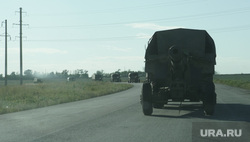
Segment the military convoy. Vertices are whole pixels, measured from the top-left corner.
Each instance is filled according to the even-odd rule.
[[[169,102],[185,102],[183,101],[197,102],[202,101],[205,114],[211,116],[214,112],[216,101],[215,87],[213,81],[214,69],[216,54],[215,45],[213,40],[205,30],[185,29],[174,29],[172,30],[158,31],[154,33],[151,39],[149,40],[145,55],[145,62],[146,82],[144,82],[142,87],[141,102],[144,115],[151,115],[153,112],[153,108],[162,108]]]
[[[93,74],[92,76],[92,80],[97,81],[103,81],[103,75],[101,74]]]
[[[128,83],[139,83],[140,81],[140,80],[139,76],[137,72],[132,72],[128,74]]]
[[[111,82],[121,82],[121,80],[120,73],[118,72],[111,74]]]
[[[74,77],[67,77],[67,81],[69,82],[72,81],[76,81],[76,78]]]
[[[42,79],[38,78],[35,77],[33,81],[35,83],[43,83]]]

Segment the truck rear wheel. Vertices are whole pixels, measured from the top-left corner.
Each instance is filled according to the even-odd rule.
[[[151,115],[153,112],[152,95],[152,91],[150,83],[143,83],[142,90],[141,100],[142,108],[144,115]]]
[[[215,87],[213,82],[209,82],[211,83],[207,83],[203,88],[203,96],[204,94],[203,103],[204,111],[205,115],[213,115],[214,113],[216,101],[216,96],[217,96],[215,92]]]
[[[204,111],[205,115],[213,115],[214,113],[214,109],[215,105],[211,104],[203,104],[204,107]]]

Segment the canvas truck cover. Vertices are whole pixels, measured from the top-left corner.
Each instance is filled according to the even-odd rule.
[[[215,58],[216,56],[215,45],[213,40],[208,33],[204,30],[185,29],[179,28],[181,29],[175,29],[155,32],[151,39],[149,41],[148,46],[146,50],[145,58],[146,62],[145,67],[145,71],[148,73],[153,73],[155,77],[160,78],[166,78],[169,73],[168,65],[167,64],[169,61],[169,50],[172,46],[176,46],[181,47],[182,50],[185,55],[191,56],[197,59],[198,60],[206,62],[212,65],[213,67],[216,63]]]

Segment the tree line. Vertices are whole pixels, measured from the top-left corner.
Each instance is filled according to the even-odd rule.
[[[90,75],[89,77],[89,74],[87,70],[81,69],[77,69],[72,72],[66,69],[60,72],[41,73],[34,71],[30,70],[32,69],[28,69],[24,71],[23,79],[26,80],[32,80],[36,77],[37,78],[65,78],[69,77],[80,78],[88,78],[92,76]],[[113,73],[119,72],[121,77],[128,77],[128,74],[132,72],[138,72],[139,76],[141,77],[145,77],[145,72],[139,71],[130,71],[132,70],[124,71],[120,71],[120,69],[118,70],[111,73],[106,73],[102,70],[97,70],[95,74],[100,74],[104,77],[109,78],[111,75]],[[20,74],[17,72],[12,72],[11,74],[7,75],[8,80],[19,80],[20,78]],[[3,74],[0,74],[0,78],[1,80],[4,79]]]

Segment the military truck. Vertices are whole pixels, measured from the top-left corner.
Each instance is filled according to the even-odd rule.
[[[139,83],[140,81],[140,80],[139,76],[137,72],[131,72],[133,73],[129,73],[128,76],[128,83],[134,83],[132,82],[136,83]]]
[[[97,81],[103,81],[103,75],[101,74],[93,74],[92,76],[92,80]]]
[[[71,81],[75,81],[77,79],[74,77],[67,77],[67,81],[70,82]]]
[[[36,83],[43,83],[42,79],[38,78],[34,78],[33,82]]]
[[[111,74],[111,82],[121,82],[120,73],[118,72]]]
[[[215,86],[213,82],[214,66],[216,63],[216,53],[214,41],[205,30],[185,29],[179,28],[181,29],[176,29],[160,31],[155,32],[150,40],[149,40],[145,55],[145,62],[146,82],[143,83],[142,87],[141,102],[144,115],[151,115],[153,112],[153,108],[162,108],[169,102],[185,102],[183,101],[197,102],[202,101],[204,111],[206,115],[213,115],[216,102]]]

